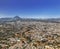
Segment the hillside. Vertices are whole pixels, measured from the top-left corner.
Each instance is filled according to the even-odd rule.
[[[22,20],[24,20],[18,17],[16,17],[15,16],[14,21],[4,21],[4,23],[1,23],[0,26],[0,49],[2,48],[13,49],[60,49],[60,23],[59,23],[53,22],[55,23],[50,22],[40,21],[34,21],[36,20],[32,21],[20,21]],[[14,18],[10,19],[10,20],[14,20],[12,19]],[[19,20],[17,20],[18,18]],[[17,19],[16,20],[16,18],[17,18]]]

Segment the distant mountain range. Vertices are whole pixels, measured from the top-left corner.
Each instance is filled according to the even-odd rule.
[[[13,18],[0,18],[0,23],[4,22],[15,21],[36,21],[47,22],[59,23],[60,23],[60,18],[56,18],[44,19],[38,19],[28,18],[30,19],[26,18],[27,19],[23,18],[18,17],[20,16],[16,16]]]

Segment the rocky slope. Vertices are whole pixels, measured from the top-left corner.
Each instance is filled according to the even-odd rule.
[[[32,22],[34,21],[28,22],[29,21],[25,22],[27,21],[20,22],[22,21],[17,21],[15,22],[7,22],[4,24],[0,24],[0,49],[5,48],[10,49],[60,49],[60,23],[54,23],[48,22],[50,23],[46,22],[35,22],[37,21]],[[1,48],[1,47],[2,47],[3,48]]]

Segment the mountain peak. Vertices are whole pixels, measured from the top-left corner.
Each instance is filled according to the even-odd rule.
[[[14,19],[15,20],[19,20],[22,19],[18,16],[15,16]]]
[[[19,19],[21,17],[18,16],[13,17]]]

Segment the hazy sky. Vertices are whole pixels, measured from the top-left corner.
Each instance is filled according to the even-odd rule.
[[[0,0],[0,17],[15,17],[13,16],[17,15],[21,17],[23,17],[26,18],[24,17],[30,18],[28,17],[37,18],[47,18],[58,17],[59,19],[60,15],[60,0]]]

